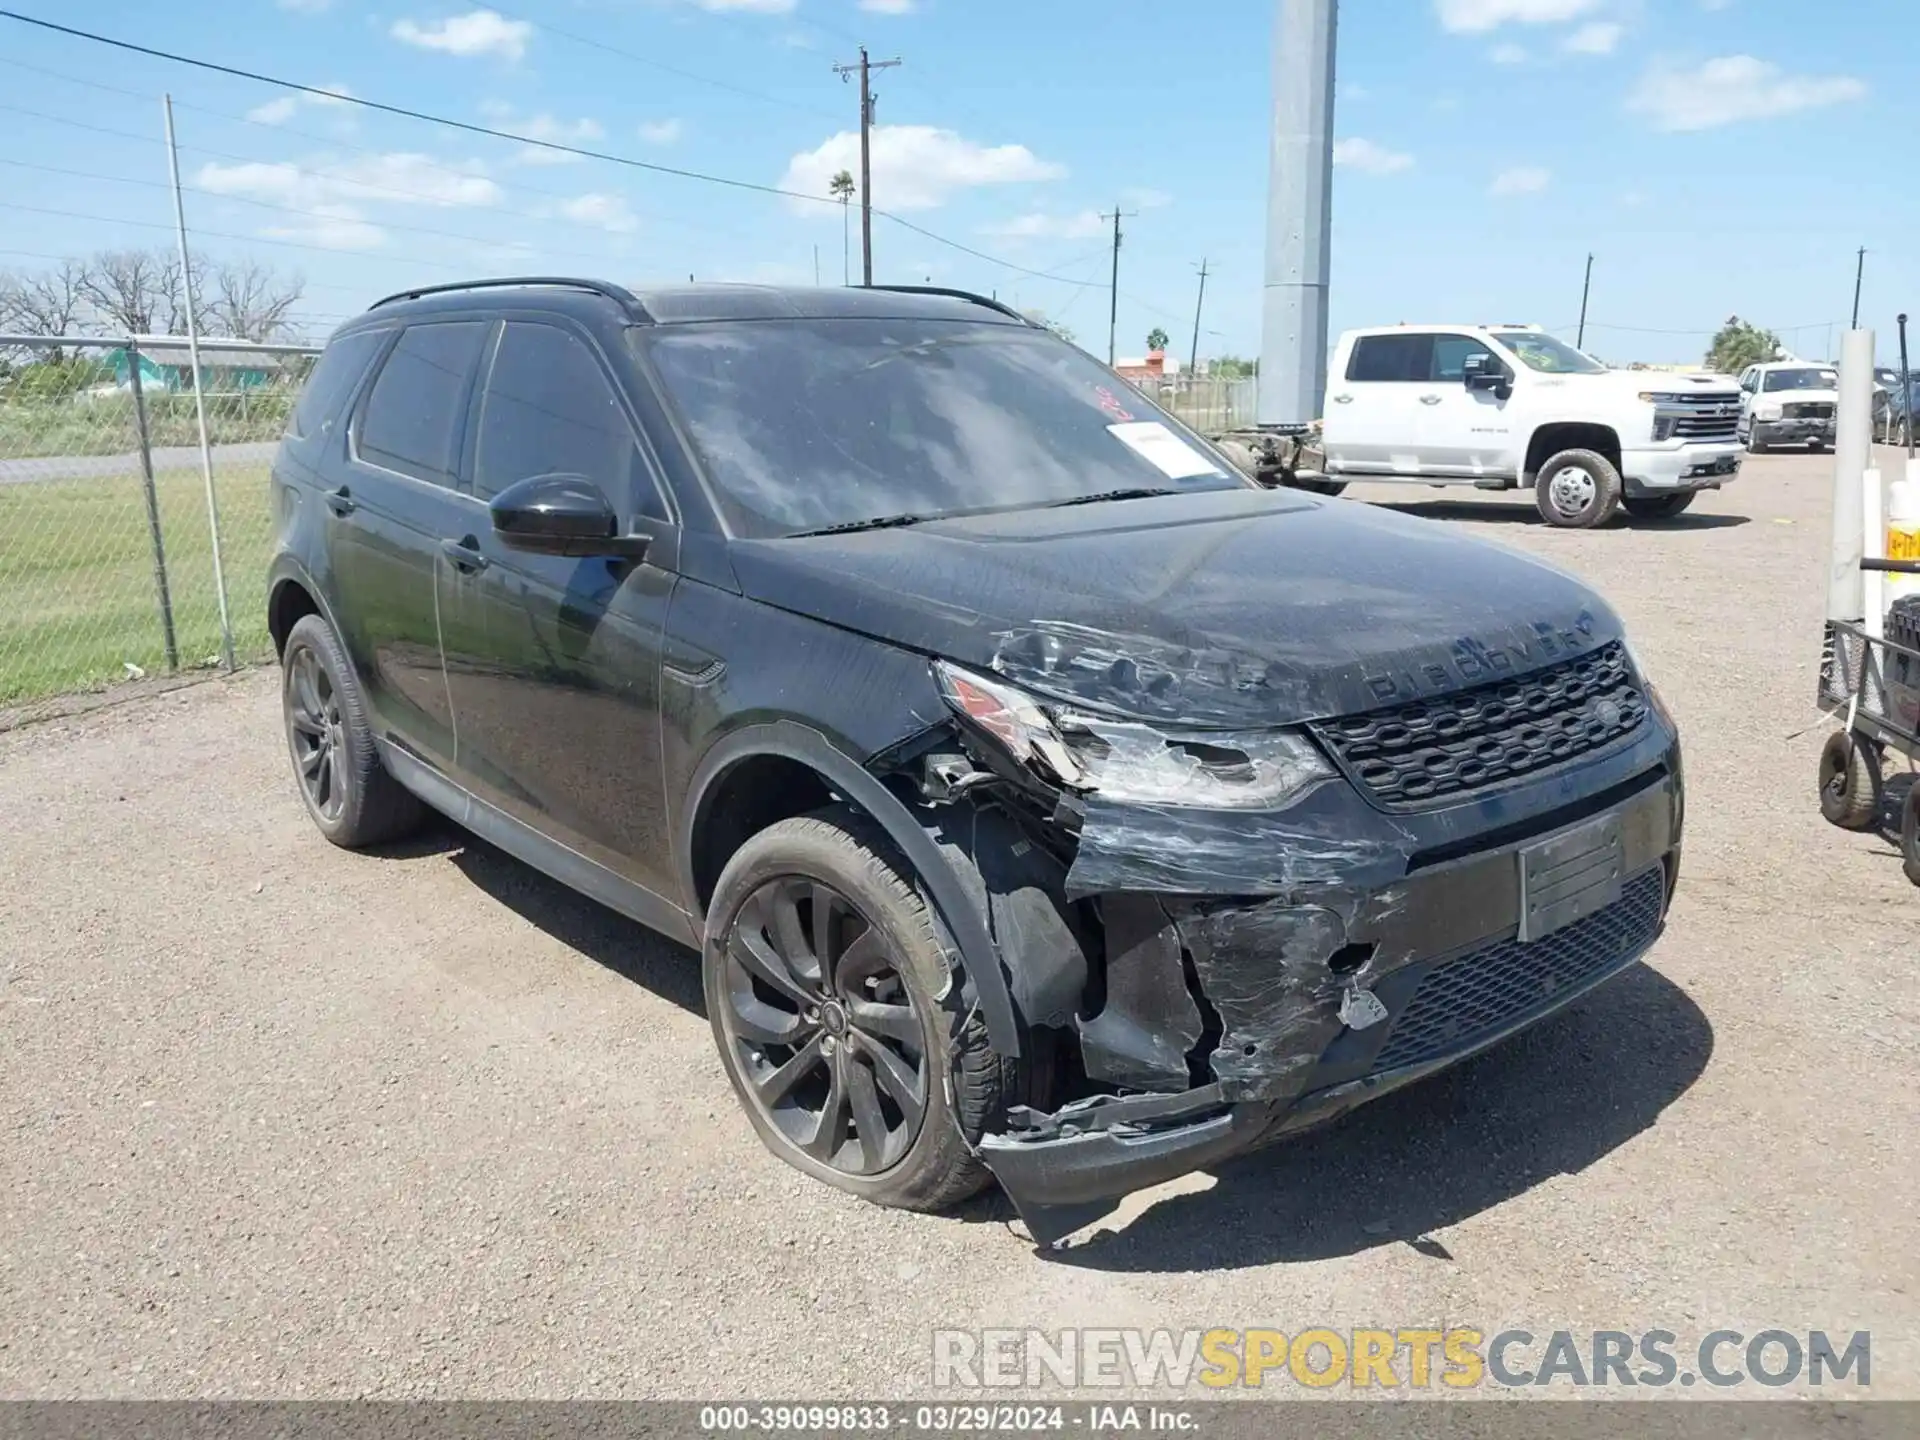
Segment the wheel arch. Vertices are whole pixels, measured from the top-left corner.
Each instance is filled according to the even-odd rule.
[[[1000,958],[985,919],[950,862],[911,811],[882,782],[819,731],[790,719],[746,726],[729,734],[710,749],[689,782],[678,855],[681,884],[698,917],[703,917],[719,873],[739,843],[776,821],[813,810],[836,795],[878,824],[913,869],[939,920],[957,948],[966,979],[970,981],[995,1051],[1012,1059],[1022,1055],[1020,1027]],[[778,787],[777,796],[731,822],[718,818],[729,796],[745,794],[756,779]]]
[[[269,630],[276,658],[283,654],[287,638],[295,624],[307,615],[318,614],[334,629],[336,636],[341,633],[322,590],[300,564],[289,556],[283,556],[273,567],[269,576],[267,614]]]
[[[1569,449],[1587,449],[1603,455],[1619,471],[1622,466],[1622,448],[1617,430],[1613,426],[1591,421],[1551,421],[1538,426],[1530,437],[1522,470],[1524,479],[1531,481],[1551,456]]]

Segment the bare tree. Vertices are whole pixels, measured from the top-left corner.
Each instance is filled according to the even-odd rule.
[[[286,317],[304,294],[304,278],[297,274],[285,276],[251,259],[220,264],[212,273],[212,295],[200,294],[201,310],[216,333],[257,342],[271,341],[291,334],[296,327]]]
[[[122,250],[99,252],[86,262],[79,286],[84,299],[105,324],[131,334],[171,334],[186,321],[179,262],[165,250]]]
[[[0,330],[36,335],[57,336],[72,332],[86,304],[82,291],[84,265],[70,258],[61,260],[53,269],[33,275],[0,275]],[[65,357],[56,349],[50,356],[56,363]]]

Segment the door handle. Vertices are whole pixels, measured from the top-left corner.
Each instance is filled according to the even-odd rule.
[[[325,502],[335,515],[345,516],[357,508],[357,503],[352,498],[347,486],[343,485],[335,489],[325,492]]]
[[[470,536],[461,540],[445,539],[440,542],[440,553],[458,569],[467,573],[475,573],[485,569],[490,563],[489,559],[478,550]]]
[[[1422,404],[1431,406],[1441,403],[1442,397],[1438,395],[1430,394],[1419,397]]]
[[[1331,397],[1334,403],[1344,404],[1351,403],[1353,397],[1349,394],[1342,394]]]

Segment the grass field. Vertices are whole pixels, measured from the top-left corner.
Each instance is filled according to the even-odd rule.
[[[130,677],[129,664],[154,677],[168,672],[151,537],[137,475],[0,484],[0,705],[14,706],[46,696],[101,687]],[[160,472],[156,484],[181,670],[202,666],[220,653],[220,630],[203,480],[197,468]],[[272,531],[265,466],[216,468],[224,569],[237,658],[245,661],[269,654],[262,590]]]

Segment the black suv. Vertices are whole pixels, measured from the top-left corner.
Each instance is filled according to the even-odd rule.
[[[272,473],[278,531],[268,615],[284,668],[285,730],[304,800],[324,835],[347,847],[394,840],[432,808],[590,897],[698,949],[715,1040],[751,1123],[776,1154],[812,1175],[879,1203],[933,1209],[998,1179],[1043,1242],[1098,1217],[1120,1196],[1315,1123],[1495,1043],[1632,964],[1659,934],[1679,863],[1683,786],[1676,730],[1598,595],[1542,563],[1387,510],[1253,484],[1217,450],[1071,345],[980,296],[932,290],[681,287],[634,293],[596,281],[536,279],[418,290],[380,303],[334,335],[300,402]]]

